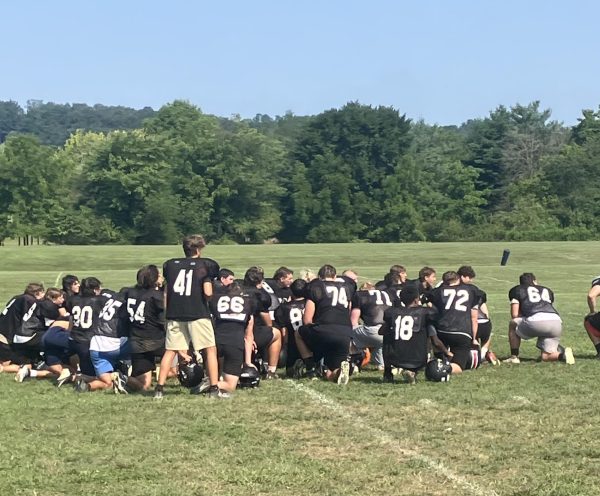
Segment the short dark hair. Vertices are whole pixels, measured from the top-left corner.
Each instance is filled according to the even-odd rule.
[[[185,237],[182,242],[182,247],[185,255],[188,257],[195,255],[199,251],[203,249],[206,245],[206,243],[203,236],[198,234],[194,234]]]
[[[326,264],[321,267],[318,272],[318,277],[321,279],[332,278],[336,277],[337,273],[335,268],[331,265]]]
[[[73,275],[65,275],[62,279],[62,287],[63,291],[67,292],[67,294],[72,294],[72,292],[71,287],[74,283],[79,282],[79,278],[77,276]]]
[[[406,273],[406,269],[404,266],[400,265],[392,265],[389,270],[389,272],[390,274],[395,273],[395,274]]]
[[[449,284],[460,280],[460,277],[458,273],[454,271],[448,271],[442,274],[442,280],[444,284]]]
[[[417,287],[413,285],[409,285],[405,288],[401,290],[400,296],[400,300],[404,305],[408,305],[414,301],[414,300],[419,298],[419,291]]]
[[[421,268],[418,275],[420,281],[422,281],[427,277],[431,276],[431,275],[436,273],[435,269],[434,269],[430,267],[426,266],[422,268]]]
[[[63,292],[60,288],[51,287],[46,290],[45,297],[46,299],[53,300],[61,296],[63,296]]]
[[[101,284],[102,284],[100,280],[94,277],[84,278],[81,282],[81,296],[94,296],[96,295],[95,291],[101,289]]]
[[[293,271],[290,269],[284,266],[278,268],[275,272],[272,279],[279,280],[290,275],[293,275]]]
[[[233,277],[235,276],[234,272],[226,268],[222,268],[219,270],[218,277],[219,279],[229,277]]]
[[[534,285],[536,278],[536,276],[532,273],[524,273],[520,275],[519,280],[520,285],[525,285],[530,286]]]
[[[297,279],[295,280],[294,280],[290,287],[290,289],[294,297],[298,298],[302,298],[305,297],[306,291],[308,284],[304,279]]]
[[[261,267],[255,266],[251,266],[246,272],[244,276],[244,286],[255,286],[260,283],[264,280],[264,271]]]
[[[29,283],[26,287],[23,293],[32,296],[34,296],[41,291],[44,291],[44,287],[43,284],[39,283]]]
[[[468,277],[472,279],[476,277],[476,274],[472,266],[466,265],[462,265],[457,271],[457,272],[459,276]]]
[[[137,287],[141,289],[148,289],[155,288],[159,279],[160,275],[157,265],[150,264],[144,266],[138,270],[137,275]]]

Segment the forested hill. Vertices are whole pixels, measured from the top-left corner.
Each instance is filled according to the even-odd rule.
[[[112,243],[175,244],[184,233],[201,232],[212,242],[230,243],[291,242],[363,242],[598,239],[600,230],[600,111],[584,110],[578,124],[571,128],[551,119],[551,110],[540,108],[539,102],[493,109],[487,117],[445,127],[412,120],[394,108],[363,105],[355,102],[308,117],[257,115],[254,119],[224,118],[207,115],[188,102],[176,101],[158,110],[29,102],[26,111],[14,102],[0,102],[0,215],[0,238],[33,236],[43,241],[69,244]]]

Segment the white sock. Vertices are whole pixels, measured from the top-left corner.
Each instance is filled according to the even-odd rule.
[[[32,369],[30,370],[29,371],[29,376],[32,377],[37,377],[38,373],[38,370]]]

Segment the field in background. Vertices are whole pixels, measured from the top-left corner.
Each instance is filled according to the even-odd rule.
[[[565,326],[564,343],[575,348],[576,366],[536,363],[538,353],[533,343],[523,343],[521,365],[489,367],[454,377],[448,385],[420,382],[415,386],[381,384],[378,372],[368,372],[353,378],[345,389],[325,383],[281,381],[265,383],[256,391],[240,392],[229,402],[193,397],[173,382],[162,404],[138,395],[116,396],[107,393],[77,395],[68,388],[57,390],[47,381],[17,385],[10,376],[0,374],[0,490],[7,494],[106,494],[151,495],[174,494],[383,495],[468,494],[597,495],[600,491],[596,468],[600,458],[594,427],[600,422],[596,378],[600,373],[600,362],[580,323],[587,311],[585,297],[591,280],[599,271],[595,257],[600,251],[600,242],[548,243],[277,245],[253,246],[208,246],[204,253],[240,276],[249,265],[263,265],[268,276],[281,264],[296,270],[331,263],[339,269],[354,268],[363,280],[379,280],[393,263],[404,264],[413,278],[424,264],[434,266],[440,274],[463,264],[473,265],[478,275],[476,283],[487,292],[495,333],[495,348],[500,356],[507,356],[508,291],[523,271],[534,271],[540,283],[552,288]],[[69,272],[82,277],[95,275],[112,289],[133,284],[136,270],[145,263],[161,264],[165,259],[180,255],[180,247],[13,247],[0,247],[0,305],[30,282],[42,280],[48,287]],[[498,265],[504,248],[512,251],[507,267]]]

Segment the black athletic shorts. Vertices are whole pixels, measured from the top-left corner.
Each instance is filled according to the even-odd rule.
[[[131,353],[132,369],[131,376],[136,377],[141,376],[148,372],[151,372],[155,370],[157,362],[159,363],[165,351],[165,347],[162,347],[157,349],[141,353]]]
[[[478,324],[477,339],[483,344],[490,340],[492,329],[492,325],[491,320],[487,322]]]
[[[297,347],[295,336],[296,331],[292,329],[288,329],[287,337],[286,358],[285,356],[286,364],[285,363],[286,369],[293,367],[296,361],[302,358]]]
[[[349,355],[349,347],[351,338],[348,326],[331,324],[329,325],[317,325],[301,326],[298,331],[307,346],[310,348],[314,355],[315,363],[322,359],[328,369],[332,371],[340,368],[341,362],[347,359]]]
[[[587,316],[586,316],[584,320],[592,326],[593,330],[595,330],[598,332],[592,332],[592,334],[595,334],[597,338],[598,336],[600,339],[600,312],[598,312],[591,315]]]
[[[12,361],[18,365],[35,364],[40,360],[42,348],[42,334],[36,333],[31,340],[24,343],[13,343],[11,346],[15,360]]]
[[[244,361],[244,349],[239,347],[225,344],[217,344],[217,352],[219,359],[222,359],[221,371],[225,374],[240,377],[241,371]]]
[[[475,349],[463,347],[457,348],[456,347],[451,349],[453,356],[450,360],[451,363],[455,363],[463,370],[474,369],[480,366],[480,349]]]
[[[272,341],[274,336],[272,328],[268,326],[254,326],[254,340],[259,354],[265,361],[267,358],[266,352],[267,348]]]

